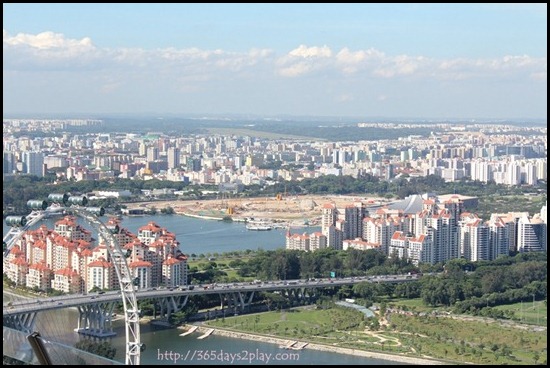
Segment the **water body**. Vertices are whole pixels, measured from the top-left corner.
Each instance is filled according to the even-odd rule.
[[[123,217],[121,225],[136,235],[139,228],[152,221],[174,233],[180,244],[180,248],[184,254],[219,253],[248,249],[255,250],[259,249],[272,250],[285,247],[285,229],[275,229],[268,231],[253,231],[247,230],[243,222],[229,222],[200,219],[177,215],[146,215],[148,216]],[[294,229],[293,232],[310,232],[320,231],[319,226],[299,229]],[[42,222],[53,229],[56,219],[47,219]],[[92,228],[80,219],[79,220],[84,227],[90,229]],[[4,222],[3,229],[5,235],[9,229]]]
[[[344,365],[394,365],[396,362],[305,349],[300,351],[284,350],[273,344],[215,336],[202,340],[197,340],[198,334],[180,337],[181,330],[163,328],[143,323],[141,330],[141,340],[147,347],[141,356],[142,364],[175,365],[207,364],[211,365],[232,364],[227,359],[233,360],[233,364],[243,364]],[[248,231],[243,223],[205,220],[173,215],[154,215],[156,216],[125,217],[121,225],[136,234],[139,227],[152,221],[174,233],[180,244],[180,248],[185,254],[218,253],[238,250],[257,249],[271,250],[285,247],[285,229],[276,229],[269,231]],[[72,345],[81,337],[72,330],[76,327],[78,315],[76,309],[62,309],[56,311],[46,312],[38,316],[36,328],[44,336]],[[115,321],[113,326],[118,335],[110,340],[117,349],[117,360],[124,362],[125,346],[124,324],[120,321]],[[293,230],[300,233],[318,231],[320,228],[312,228]],[[43,221],[51,229],[56,218]],[[4,235],[9,229],[4,225]],[[10,298],[4,293],[4,301]],[[84,227],[91,228],[83,223]]]
[[[183,337],[179,336],[182,330],[166,329],[148,325],[142,327],[142,341],[148,346],[141,356],[141,364],[182,365],[198,364],[203,365],[222,365],[237,364],[246,365],[251,364],[276,365],[393,365],[398,363],[384,360],[367,358],[344,354],[339,354],[306,349],[298,351],[280,349],[277,344],[264,343],[250,340],[244,340],[218,336],[214,335],[202,340],[196,338],[201,335],[196,333]],[[113,339],[113,344],[117,349],[117,355],[124,352],[123,339]],[[172,352],[172,359],[165,355]],[[194,352],[196,357],[191,359]],[[233,358],[233,362],[226,360]]]

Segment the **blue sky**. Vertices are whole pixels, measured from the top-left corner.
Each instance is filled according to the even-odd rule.
[[[173,4],[3,4],[3,116],[12,113],[146,113],[207,114],[246,113],[262,115],[303,115],[429,118],[547,118],[547,4]]]

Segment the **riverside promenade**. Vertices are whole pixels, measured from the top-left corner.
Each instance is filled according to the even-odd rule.
[[[445,365],[446,363],[441,361],[423,358],[374,352],[363,350],[346,348],[304,341],[298,341],[305,344],[304,349],[307,349],[344,354],[391,361],[404,363],[414,365]],[[249,340],[258,341],[267,343],[276,344],[283,347],[297,342],[295,339],[284,339],[279,337],[248,333],[225,329],[216,327],[211,334],[221,336]],[[205,333],[213,328],[206,326],[199,326],[196,332]]]

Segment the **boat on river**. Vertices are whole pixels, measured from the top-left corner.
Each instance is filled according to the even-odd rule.
[[[254,219],[247,221],[246,228],[247,230],[260,231],[266,231],[271,230],[274,228],[273,223],[267,220],[252,220]]]

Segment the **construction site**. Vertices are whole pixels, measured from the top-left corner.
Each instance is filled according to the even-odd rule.
[[[338,208],[359,201],[372,205],[386,203],[386,199],[375,197],[342,196],[336,195],[317,195],[287,196],[279,194],[275,196],[248,198],[228,198],[222,197],[218,199],[202,200],[177,200],[134,203],[128,208],[138,208],[145,209],[154,207],[158,210],[167,207],[172,207],[176,214],[186,215],[196,217],[216,219],[224,219],[236,221],[248,221],[252,219],[264,219],[276,223],[283,223],[293,226],[319,226],[322,213],[322,206],[327,203],[333,203]]]

